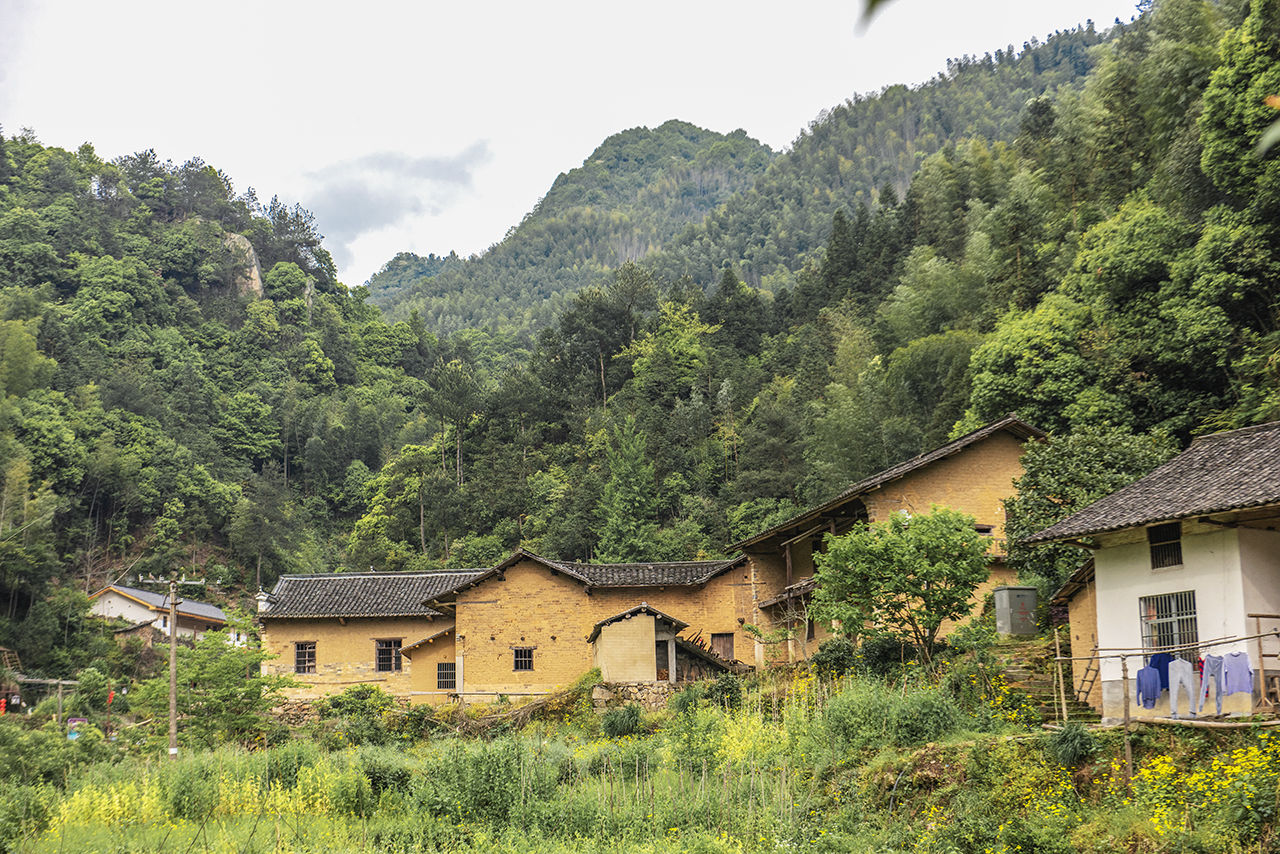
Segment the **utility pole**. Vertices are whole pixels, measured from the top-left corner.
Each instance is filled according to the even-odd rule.
[[[170,572],[168,580],[169,666],[169,718],[168,722],[169,742],[168,752],[171,760],[177,760],[179,753],[177,734],[177,607],[180,601],[177,596],[177,585],[205,585],[204,581],[189,581],[183,576],[180,580],[176,572]],[[149,577],[138,581],[152,584],[165,583],[163,579]]]
[[[169,626],[170,630],[169,647],[169,719],[168,723],[169,735],[169,755],[172,760],[178,760],[177,719],[177,605],[177,576],[171,573],[169,581]]]

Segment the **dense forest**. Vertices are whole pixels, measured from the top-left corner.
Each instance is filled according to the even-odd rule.
[[[303,208],[235,192],[229,177],[196,158],[177,166],[147,152],[104,162],[88,144],[73,152],[45,146],[29,130],[0,140],[0,645],[16,648],[31,673],[69,674],[103,653],[87,636],[84,593],[121,576],[181,570],[212,583],[205,597],[238,603],[283,572],[486,565],[518,545],[566,559],[678,559],[720,554],[727,544],[873,471],[1010,411],[1085,449],[1181,445],[1200,432],[1279,417],[1280,155],[1258,156],[1254,144],[1278,115],[1266,99],[1280,92],[1280,1],[1159,0],[1134,22],[1104,34],[1082,29],[987,58],[958,61],[930,84],[857,99],[830,112],[778,156],[739,133],[723,137],[678,123],[618,135],[557,185],[510,237],[479,260],[399,255],[380,277],[391,321],[371,301],[369,288],[342,286],[312,218]],[[493,313],[463,304],[490,302],[521,283]]]

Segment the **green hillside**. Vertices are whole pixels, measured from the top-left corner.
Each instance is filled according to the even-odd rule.
[[[774,155],[771,151],[739,130],[725,136],[673,119],[653,129],[635,128],[609,137],[579,167],[557,177],[545,197],[505,238],[478,258],[399,290],[384,286],[384,278],[376,275],[370,283],[372,303],[385,307],[393,317],[406,317],[414,310],[433,331],[446,334],[473,327],[524,333],[546,325],[555,317],[568,296],[588,286],[601,283],[612,269],[647,255],[762,174]]]
[[[709,288],[632,262],[583,284],[528,344],[469,329],[441,338],[426,310],[389,324],[360,289],[341,288],[306,210],[236,195],[226,175],[196,159],[177,167],[148,152],[105,163],[87,145],[74,153],[42,145],[29,133],[2,139],[0,185],[0,645],[17,648],[30,672],[65,676],[92,662],[115,673],[124,667],[83,619],[85,591],[131,573],[182,570],[209,581],[208,598],[246,604],[258,585],[288,571],[490,565],[519,545],[561,559],[674,560],[707,556],[863,476],[1011,411],[1055,434],[1042,469],[1057,478],[1042,513],[1010,520],[1024,531],[1105,484],[1120,482],[1202,431],[1280,418],[1280,151],[1260,157],[1254,147],[1277,116],[1267,99],[1280,92],[1280,1],[1258,0],[1251,10],[1206,0],[1160,0],[1134,24],[1089,52],[1093,68],[1078,84],[1022,103],[1011,140],[957,139],[922,158],[899,200],[835,210],[808,262],[772,294],[721,268]],[[590,191],[567,177],[518,231],[567,226]],[[634,166],[589,182],[604,200],[642,195],[658,173]],[[1015,553],[1028,579],[1052,587],[1065,564]],[[503,245],[511,274],[553,263],[514,239]],[[264,269],[261,294],[243,281],[246,240]],[[470,262],[426,280],[444,295],[448,279],[476,267]],[[739,136],[728,147],[765,159],[762,148]],[[577,257],[604,249],[553,242]],[[679,124],[662,133],[712,139]],[[628,132],[640,150],[647,132]]]

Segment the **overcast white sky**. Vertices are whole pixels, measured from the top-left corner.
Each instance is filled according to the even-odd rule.
[[[861,1],[651,0],[643,4],[553,0],[541,2],[237,2],[194,4],[170,1],[0,0],[0,121],[7,135],[29,126],[45,144],[73,148],[88,140],[105,159],[149,148],[178,163],[196,155],[230,174],[238,191],[253,186],[264,201],[274,194],[313,210],[347,284],[361,284],[397,251],[472,254],[496,242],[534,205],[559,173],[576,167],[608,134],[677,118],[725,133],[739,128],[776,149],[783,149],[825,108],[889,84],[921,82],[944,68],[946,58],[990,51],[1093,19],[1099,27],[1134,15],[1134,0],[897,0],[861,29]]]

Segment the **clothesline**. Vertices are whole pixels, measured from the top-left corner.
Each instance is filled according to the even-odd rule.
[[[1065,657],[1059,656],[1054,659],[1059,662],[1092,660],[1106,658],[1118,658],[1123,660],[1129,657],[1145,656],[1160,653],[1173,653],[1206,647],[1228,645],[1265,637],[1274,637],[1280,640],[1280,629],[1256,634],[1231,638],[1225,638],[1171,647],[1161,647],[1148,649],[1138,648],[1108,648],[1095,650],[1094,654],[1085,656]]]

